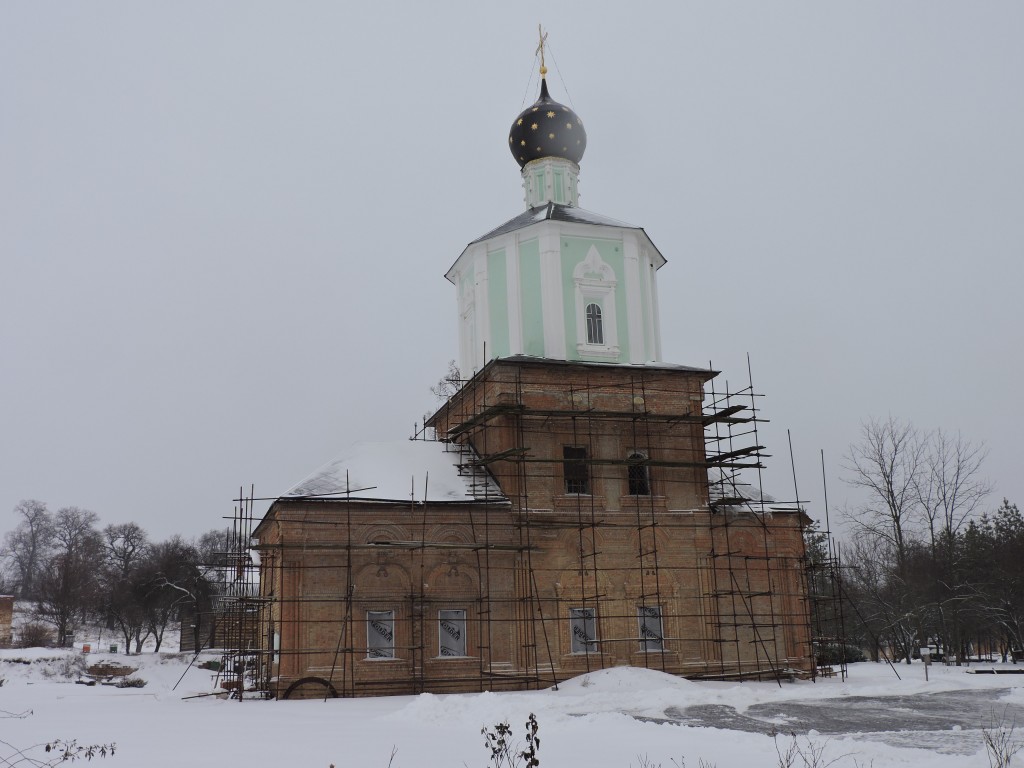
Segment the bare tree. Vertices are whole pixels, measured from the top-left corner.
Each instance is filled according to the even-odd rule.
[[[193,545],[199,555],[199,562],[204,568],[213,569],[224,566],[230,560],[227,551],[230,538],[230,529],[216,528],[210,530],[196,538]]]
[[[966,625],[968,618],[964,609],[971,605],[974,586],[957,561],[962,549],[958,537],[966,523],[974,517],[991,490],[991,484],[980,475],[986,452],[982,445],[975,446],[959,433],[952,435],[940,429],[928,435],[922,471],[916,481],[916,494],[919,506],[927,527],[932,577],[931,600],[934,606],[936,635],[955,650],[958,666],[966,653]]]
[[[940,429],[928,436],[924,453],[922,470],[915,480],[915,496],[928,526],[932,549],[937,548],[940,538],[952,541],[970,518],[975,516],[987,496],[991,493],[992,484],[980,475],[987,452],[983,445],[974,445],[959,433],[952,435]]]
[[[45,503],[37,500],[23,500],[15,506],[14,513],[22,518],[16,528],[6,534],[2,551],[4,557],[11,565],[14,584],[18,595],[25,598],[35,598],[36,585],[42,566],[48,556],[53,537],[53,517],[48,511]]]
[[[912,586],[892,567],[895,558],[893,545],[862,532],[855,539],[845,558],[846,589],[857,607],[856,615],[861,623],[860,631],[871,639],[871,657],[877,660],[882,649],[886,648],[896,657],[910,663],[924,619],[922,602],[916,598]]]
[[[103,532],[106,560],[112,571],[122,577],[126,577],[138,564],[145,555],[150,545],[145,531],[137,523],[126,523],[115,525],[107,525]]]
[[[919,512],[919,502],[917,491],[925,465],[925,442],[914,427],[890,416],[886,421],[872,420],[862,424],[860,442],[852,445],[844,459],[844,468],[848,471],[847,483],[867,491],[867,499],[861,507],[847,511],[847,517],[863,531],[892,545],[898,569],[902,569],[906,557],[909,540],[913,533]]]
[[[434,385],[430,386],[430,390],[440,401],[445,401],[451,398],[463,385],[465,381],[454,359],[449,361],[447,373]]]
[[[182,610],[188,610],[197,615],[201,611],[208,610],[212,596],[212,587],[205,573],[200,553],[194,545],[175,536],[167,541],[154,545],[145,569],[147,589],[146,605],[147,627],[156,640],[156,650],[159,651],[166,628],[172,620],[180,618]]]
[[[873,577],[862,581],[863,594],[874,604],[896,646],[902,646],[906,660],[915,643],[936,643],[941,653],[954,653],[959,661],[967,653],[968,637],[979,626],[974,596],[979,588],[974,575],[964,568],[965,529],[979,511],[992,486],[980,475],[986,451],[960,436],[939,430],[921,433],[908,423],[890,417],[887,421],[868,421],[862,426],[861,441],[852,446],[845,459],[848,483],[868,492],[865,504],[847,513],[864,543],[861,570]]]
[[[124,641],[125,653],[131,653],[133,641],[137,653],[149,635],[146,608],[146,601],[149,586],[146,582],[144,570],[135,567],[122,579],[104,585],[104,611],[108,619],[119,631]]]
[[[149,556],[150,545],[144,530],[135,523],[108,525],[103,531],[105,561],[102,574],[103,609],[107,619],[117,627],[123,637],[126,653],[131,651],[132,641],[138,650],[148,636],[145,606],[147,587],[142,566]]]
[[[95,513],[75,507],[65,507],[56,512],[53,525],[53,548],[38,583],[36,617],[53,625],[57,631],[57,645],[66,645],[76,629],[96,607],[99,594],[99,575],[103,560],[103,540],[94,527],[98,518]]]

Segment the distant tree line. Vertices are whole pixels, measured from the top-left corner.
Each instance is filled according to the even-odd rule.
[[[213,530],[191,541],[175,536],[161,542],[151,542],[142,527],[132,522],[98,528],[99,517],[93,512],[75,507],[64,507],[51,514],[44,502],[24,499],[13,509],[18,524],[5,535],[0,552],[0,591],[8,592],[31,605],[31,619],[51,627],[54,641],[61,646],[71,643],[77,630],[85,624],[100,624],[121,635],[126,652],[140,652],[143,644],[151,637],[159,651],[168,627],[186,611],[194,615],[210,609],[214,595],[214,574],[225,547],[225,532]]]
[[[994,650],[1005,660],[1024,649],[1024,518],[1016,505],[1005,499],[995,510],[985,505],[992,488],[981,472],[986,451],[962,437],[941,431],[923,432],[896,418],[864,424],[859,442],[852,446],[845,458],[846,482],[864,491],[865,503],[843,511],[854,530],[852,541],[843,548],[841,575],[847,636],[876,659],[884,652],[909,663],[926,646],[939,658],[956,658],[958,664],[972,655]],[[827,557],[820,537],[811,536],[809,549],[812,559]]]

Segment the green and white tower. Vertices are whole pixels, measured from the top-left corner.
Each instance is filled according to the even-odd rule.
[[[636,364],[661,361],[656,272],[667,262],[642,228],[582,209],[578,204],[579,164],[586,146],[586,134],[577,113],[549,97],[541,42],[541,86],[538,100],[516,117],[509,132],[509,148],[520,166],[527,210],[469,244],[445,275],[457,288],[459,317],[460,369],[468,377],[492,359],[520,355],[559,360]]]

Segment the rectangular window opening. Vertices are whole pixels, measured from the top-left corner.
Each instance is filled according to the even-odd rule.
[[[572,447],[563,447],[563,466],[565,485],[565,493],[570,494],[589,494],[589,477],[586,448]]]
[[[662,610],[660,606],[638,606],[638,613],[640,648],[641,652],[660,652],[664,650],[664,639],[662,617]]]
[[[367,631],[367,658],[374,659],[395,658],[394,633],[394,610],[387,611],[367,611],[366,617]]]
[[[629,456],[628,475],[629,495],[641,495],[646,496],[651,494],[650,487],[648,466],[646,465],[647,457],[638,453],[634,453]]]
[[[597,652],[596,617],[596,610],[591,608],[570,608],[571,653],[577,654]]]
[[[466,630],[466,610],[439,610],[439,657],[467,657]]]

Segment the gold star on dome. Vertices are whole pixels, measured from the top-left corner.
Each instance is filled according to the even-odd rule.
[[[536,123],[534,123],[530,125],[532,131],[533,130],[537,130],[538,126],[538,124]]]
[[[572,128],[572,123],[570,122],[568,123],[566,123],[566,128],[571,130]]]
[[[521,118],[517,120],[517,126],[521,126],[523,122],[522,118]]]
[[[525,140],[521,140],[520,145],[522,146],[526,146],[526,144]]]
[[[554,111],[548,111],[547,113],[547,117],[550,118],[554,118],[556,114]]]
[[[542,147],[538,146],[535,150],[539,152],[542,151]]]
[[[555,138],[555,134],[553,133],[549,133],[548,135],[549,139],[553,139]]]
[[[509,138],[510,143],[513,143],[513,138],[511,135]]]

